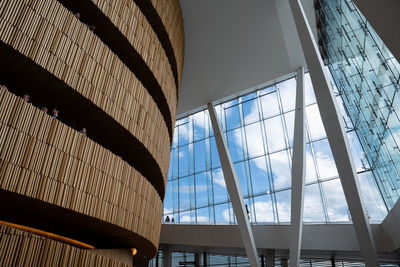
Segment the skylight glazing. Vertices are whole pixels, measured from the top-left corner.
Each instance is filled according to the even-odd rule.
[[[354,124],[362,146],[388,208],[392,208],[400,196],[400,151],[399,147],[400,139],[400,101],[398,92],[400,88],[400,65],[364,17],[351,0],[318,0],[316,4],[317,21],[320,49],[325,61],[329,68],[339,88],[339,92]]]
[[[216,111],[231,154],[245,200],[250,212],[250,221],[254,224],[286,224],[290,222],[291,172],[291,158],[293,139],[295,94],[296,82],[294,77],[216,106]],[[229,199],[207,109],[176,121],[170,164],[166,196],[164,202],[164,221],[167,216],[176,223],[229,224],[236,224],[231,203]],[[306,149],[306,175],[304,223],[345,223],[351,220],[341,185],[316,102],[309,75],[305,75],[307,144]],[[379,221],[383,219],[387,211],[370,169],[350,120],[345,116],[345,121],[362,191],[362,195],[372,221]]]

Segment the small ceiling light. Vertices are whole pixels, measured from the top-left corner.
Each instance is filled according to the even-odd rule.
[[[134,257],[137,253],[137,249],[136,248],[132,248],[131,250],[132,252],[132,254]]]

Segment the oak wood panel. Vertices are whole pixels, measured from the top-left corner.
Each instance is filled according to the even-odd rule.
[[[181,82],[184,59],[184,27],[182,13],[180,5],[179,0],[171,0],[167,1],[161,0],[151,0],[152,3],[162,21],[168,35],[174,51],[178,68],[179,82]]]
[[[19,266],[23,267],[28,266],[41,266],[45,267],[50,266],[63,266],[67,267],[72,266],[97,266],[120,267],[127,267],[132,265],[95,253],[95,251],[82,249],[71,246],[70,245],[36,235],[31,233],[5,226],[0,226],[0,266]]]
[[[119,122],[135,136],[149,151],[160,167],[163,176],[164,184],[166,183],[170,146],[168,141],[169,137],[167,127],[154,101],[147,91],[130,71],[107,46],[103,44],[99,38],[88,30],[86,26],[79,22],[71,13],[55,0],[46,0],[44,1],[2,1],[0,5],[1,23],[0,37],[3,42],[10,45],[21,53],[33,60],[97,105]],[[46,12],[50,9],[54,12]]]
[[[162,201],[151,183],[125,161],[78,132],[46,114],[37,108],[2,88],[0,92],[0,189],[57,206],[57,212],[52,213],[48,216],[67,215],[67,211],[72,211],[71,218],[80,223],[73,228],[91,229],[97,228],[88,221],[87,216],[106,222],[105,229],[120,230],[110,225],[115,225],[141,237],[143,242],[147,240],[152,244],[131,244],[131,247],[143,247],[149,255],[153,255],[157,250],[162,212]],[[103,247],[105,243],[118,244],[118,240],[102,241],[102,231],[84,240],[85,244],[99,241]],[[26,200],[21,200],[20,204],[15,211],[22,216],[32,208]],[[1,216],[10,219],[10,210],[3,212],[8,207],[2,207]],[[51,210],[47,205],[35,205],[37,210],[44,209]],[[73,238],[79,241],[79,231]],[[26,216],[28,221],[37,219]],[[52,225],[53,229],[57,230],[57,225]],[[60,229],[62,235],[66,229]],[[25,219],[18,216],[18,220]]]

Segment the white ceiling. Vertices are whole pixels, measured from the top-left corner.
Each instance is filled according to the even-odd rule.
[[[296,71],[299,66],[305,63],[303,55],[287,0],[180,0],[183,14],[185,33],[185,58],[178,110],[178,117],[203,107],[209,102],[222,99],[258,85],[267,82]],[[315,30],[315,23],[312,0],[302,0],[305,9],[311,19]]]

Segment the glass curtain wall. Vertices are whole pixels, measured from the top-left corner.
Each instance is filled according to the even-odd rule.
[[[251,265],[246,257],[236,256],[229,256],[209,254],[200,253],[199,256],[200,262],[200,266],[209,267],[247,267]],[[172,256],[172,266],[195,266],[195,254],[190,252],[173,252],[171,256]],[[299,267],[331,267],[332,263],[330,259],[320,260],[300,260]],[[365,267],[365,264],[361,262],[351,262],[335,260],[335,266],[350,267]],[[149,267],[162,267],[162,255],[159,256],[158,264],[157,266],[156,259],[152,259],[149,264]],[[281,266],[285,266],[280,259],[276,259],[274,266],[278,267]],[[400,265],[394,264],[381,264],[380,267],[397,267]],[[203,263],[205,255],[207,264]],[[266,263],[264,259],[264,263]]]
[[[399,148],[400,140],[400,101],[398,92],[400,80],[400,64],[393,56],[351,0],[317,0],[316,5],[318,36],[321,53],[326,64],[329,68],[338,87],[338,91],[346,107],[358,135],[368,163],[375,177],[388,209],[392,208],[398,199],[400,191],[400,152]]]
[[[286,224],[290,222],[291,184],[291,163],[293,139],[294,115],[296,80],[292,78],[216,106],[216,111],[227,142],[244,197],[250,213],[250,221],[254,224]],[[177,223],[222,224],[236,224],[235,218],[226,187],[207,109],[197,113],[178,120],[175,127],[166,196],[164,202],[164,220]],[[304,223],[345,223],[351,221],[344,195],[333,158],[319,113],[309,75],[305,74],[307,144],[306,149],[306,179],[304,209]],[[362,196],[372,221],[381,221],[387,213],[383,200],[350,120],[345,116],[349,139],[354,157],[362,192]],[[343,108],[342,113],[346,114]]]

